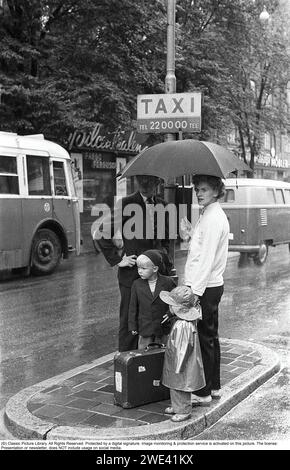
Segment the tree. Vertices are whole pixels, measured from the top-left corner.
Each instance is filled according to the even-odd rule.
[[[136,94],[141,93],[159,92],[162,88],[163,83],[166,29],[166,12],[163,1],[147,2],[143,0],[95,0],[68,1],[50,0],[45,1],[27,0],[7,0],[4,15],[0,21],[0,46],[1,80],[4,90],[0,115],[1,128],[24,133],[31,132],[44,132],[47,137],[63,142],[65,136],[73,129],[87,130],[93,127],[98,120],[111,129],[121,125],[129,130],[136,110]]]
[[[46,124],[58,120],[60,113],[59,105],[53,93],[49,93],[49,78],[44,72],[44,65],[51,52],[50,41],[47,37],[49,28],[62,17],[66,15],[77,3],[76,1],[10,0],[3,1],[4,11],[0,18],[0,59],[1,73],[0,78],[2,85],[2,104],[0,110],[0,121],[2,129],[23,133],[32,132],[41,132],[46,131]]]
[[[176,63],[177,85],[179,91],[190,91],[197,87],[203,91],[204,101],[202,109],[203,119],[203,130],[197,137],[204,139],[214,138],[223,143],[227,133],[234,125],[239,131],[240,153],[246,162],[250,153],[250,165],[254,170],[254,161],[261,148],[261,139],[264,132],[284,131],[289,127],[285,96],[286,84],[289,77],[289,50],[287,50],[287,25],[285,16],[280,11],[278,1],[265,2],[245,0],[233,0],[229,2],[225,0],[179,0],[177,4],[177,59]],[[265,3],[273,21],[268,25],[260,23],[259,16]]]
[[[224,77],[230,73],[220,52],[227,49],[228,44],[225,32],[225,23],[231,24],[236,15],[240,15],[241,4],[240,0],[204,0],[177,0],[177,51],[176,70],[178,91],[191,91],[197,88],[203,92],[202,116],[203,120],[202,131],[197,137],[206,140],[212,138],[217,135],[224,134],[229,126],[228,107],[220,98],[223,92]]]
[[[99,121],[110,131],[120,126],[125,130],[131,130],[136,114],[136,98],[138,94],[163,93],[166,70],[166,22],[167,0],[3,0],[4,10],[0,16],[0,78],[1,90],[0,123],[1,129],[22,133],[44,133],[47,138],[63,143],[70,132],[77,129],[88,131]],[[289,56],[287,52],[283,19],[278,8],[278,0],[264,0],[272,18],[272,30],[267,30],[259,24],[258,15],[263,7],[260,0],[177,0],[176,29],[176,63],[177,93],[201,89],[204,97],[202,108],[203,125],[202,132],[193,136],[202,139],[222,138],[233,124],[239,129],[241,153],[245,159],[249,147],[252,168],[259,149],[262,132],[287,126],[287,114],[277,108],[278,101],[284,99],[283,91],[289,68]],[[270,104],[270,96],[274,97],[274,103]]]
[[[224,65],[223,71],[221,75],[223,93],[218,101],[227,109],[229,117],[238,130],[241,154],[246,163],[249,151],[249,165],[254,170],[256,157],[261,152],[262,136],[267,132],[285,132],[289,127],[289,117],[286,104],[286,85],[289,77],[290,67],[290,59],[287,47],[287,23],[279,8],[279,2],[268,2],[267,8],[271,14],[271,22],[267,24],[259,22],[260,5],[253,4],[241,10],[234,23],[224,22],[223,35],[225,39],[224,47],[219,49],[219,59]]]

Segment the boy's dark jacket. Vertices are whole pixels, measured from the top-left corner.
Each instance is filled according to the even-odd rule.
[[[129,308],[128,327],[129,331],[138,331],[139,335],[146,337],[153,335],[160,337],[165,334],[168,334],[170,329],[170,323],[168,322],[162,325],[161,324],[163,317],[169,310],[169,306],[160,299],[159,294],[162,290],[170,291],[177,286],[176,285],[172,278],[164,275],[158,274],[155,290],[153,295],[149,287],[148,281],[140,278],[134,281],[132,287],[130,304]]]

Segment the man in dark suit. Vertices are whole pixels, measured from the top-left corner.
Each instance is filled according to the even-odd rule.
[[[138,191],[118,201],[118,205],[115,209],[110,222],[110,238],[102,238],[98,241],[101,249],[106,259],[112,267],[118,265],[118,278],[121,297],[120,308],[119,337],[119,351],[124,351],[137,349],[138,337],[132,335],[128,328],[128,315],[131,292],[131,288],[133,281],[139,277],[136,264],[137,257],[145,251],[151,249],[159,249],[164,255],[164,259],[167,263],[167,272],[162,273],[167,274],[173,265],[169,256],[169,235],[168,218],[166,213],[164,227],[157,227],[157,218],[152,215],[152,208],[157,204],[166,205],[165,201],[155,196],[154,193],[159,182],[159,178],[153,176],[141,175],[136,177],[138,185]],[[122,236],[123,244],[123,253],[121,254],[113,238],[118,230]]]

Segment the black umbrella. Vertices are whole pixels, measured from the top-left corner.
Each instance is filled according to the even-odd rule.
[[[222,178],[226,178],[231,172],[246,171],[252,172],[249,166],[237,157],[228,149],[215,143],[188,139],[183,140],[171,141],[161,143],[146,149],[139,154],[131,161],[126,166],[121,174],[121,178],[137,175],[153,175],[165,179],[180,176],[187,174],[203,174],[216,176]]]

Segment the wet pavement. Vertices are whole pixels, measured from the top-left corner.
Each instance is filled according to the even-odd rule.
[[[119,406],[114,405],[114,371],[113,360],[111,360],[79,374],[52,387],[46,389],[29,400],[27,405],[29,412],[42,419],[50,418],[51,422],[61,425],[79,424],[97,427],[128,427],[160,422],[169,418],[164,411],[170,400],[145,405],[132,409],[123,409]],[[261,362],[261,355],[252,348],[245,346],[236,346],[224,340],[221,344],[221,364],[222,386]]]
[[[210,406],[193,408],[191,419],[181,423],[173,423],[165,412],[170,400],[151,403],[128,409],[117,406],[114,402],[114,353],[84,366],[80,370],[65,374],[21,391],[9,400],[5,408],[5,417],[8,430],[17,438],[50,440],[65,439],[136,439],[141,438],[153,440],[162,438],[189,439],[217,421],[233,407],[278,371],[280,366],[278,357],[271,351],[261,346],[235,340],[221,339],[221,374],[222,398],[213,400]]]
[[[0,377],[0,407],[4,406],[11,396],[24,389],[45,380],[89,363],[117,349],[119,295],[116,272],[105,261],[101,255],[89,254],[64,261],[52,276],[24,278],[17,277],[2,279],[0,283],[0,340],[1,348]],[[236,258],[229,258],[225,274],[225,290],[220,307],[219,331],[221,337],[243,340],[262,344],[269,347],[275,351],[290,336],[290,279],[289,274],[290,258],[287,245],[269,249],[269,256],[265,266],[258,267],[252,263],[244,268],[238,268]],[[182,276],[185,259],[185,254],[176,256],[176,266],[178,274]]]
[[[290,400],[289,391],[290,369],[290,361],[289,348],[279,348],[279,354],[281,367],[279,372],[273,377],[254,391],[244,400],[235,407],[213,426],[193,438],[193,440],[206,441],[210,441],[216,439],[223,441],[231,440],[236,441],[240,440],[245,441],[253,440],[267,443],[274,443],[278,441],[280,445],[289,450],[290,448]]]

